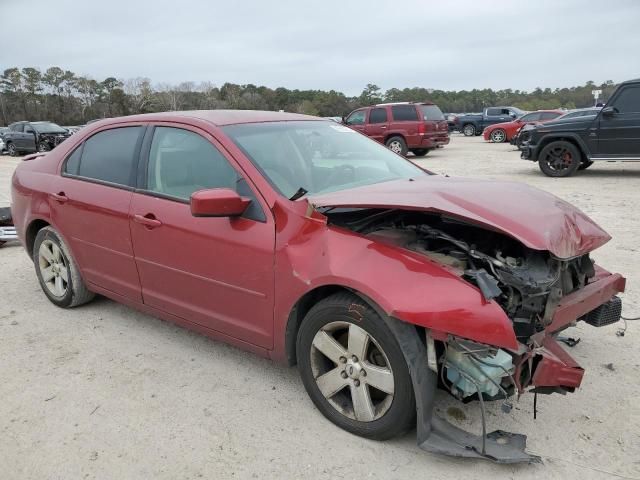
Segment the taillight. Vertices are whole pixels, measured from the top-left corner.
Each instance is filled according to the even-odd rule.
[[[421,134],[425,134],[426,132],[426,127],[425,123],[419,123],[418,126],[418,133]]]

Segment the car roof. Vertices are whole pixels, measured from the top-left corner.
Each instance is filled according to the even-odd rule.
[[[203,120],[218,126],[222,126],[234,124],[271,122],[286,121],[307,121],[314,120],[329,121],[318,117],[295,113],[251,110],[193,110],[191,111],[182,111],[151,113],[105,119],[112,123],[124,121],[173,121],[181,119],[196,119]]]

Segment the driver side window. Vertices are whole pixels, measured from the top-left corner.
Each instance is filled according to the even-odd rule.
[[[213,188],[229,188],[235,191],[239,176],[235,170],[213,144],[198,134],[187,130],[170,127],[156,127],[151,146],[147,171],[147,190],[153,192],[183,200],[188,200],[193,192],[204,189]]]
[[[347,118],[346,123],[348,125],[361,125],[365,123],[365,113],[364,109],[359,111],[354,112]]]

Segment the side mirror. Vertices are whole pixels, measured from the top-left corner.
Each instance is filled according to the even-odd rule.
[[[508,114],[510,115],[509,116],[514,119],[517,117],[517,114],[513,112],[512,112]]]
[[[233,190],[226,188],[217,188],[197,191],[192,194],[190,198],[190,204],[191,212],[194,217],[232,217],[242,215],[251,201],[252,200],[242,197]]]
[[[347,125],[347,121],[346,117],[343,116],[342,119],[342,124]]]
[[[615,114],[619,112],[618,111],[615,107],[609,106],[602,108],[602,115],[605,117],[611,117]]]

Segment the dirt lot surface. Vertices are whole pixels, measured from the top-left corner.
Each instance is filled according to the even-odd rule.
[[[530,451],[543,456],[543,465],[500,466],[484,461],[458,460],[422,452],[415,444],[414,434],[383,443],[361,439],[338,429],[322,417],[308,398],[295,368],[286,368],[103,299],[73,310],[57,309],[40,291],[31,262],[19,244],[1,247],[0,253],[0,479],[152,478],[156,479],[221,478],[389,478],[474,479],[488,478],[537,479],[640,478],[640,322],[631,322],[624,338],[615,334],[622,324],[598,329],[586,325],[568,330],[569,335],[583,339],[570,353],[587,369],[582,388],[572,395],[538,396],[538,420],[533,420],[532,395],[522,397],[510,415],[501,414],[498,404],[489,405],[488,426],[528,434]],[[593,255],[599,263],[628,277],[628,292],[623,297],[626,316],[640,315],[640,246],[640,164],[600,163],[570,179],[552,179],[542,176],[536,165],[521,160],[511,146],[486,144],[479,138],[465,138],[454,134],[451,145],[430,155],[420,162],[437,173],[524,182],[549,191],[582,208],[614,237]],[[438,411],[452,421],[477,433],[480,429],[480,411],[477,405],[462,406],[444,395],[439,396]],[[0,158],[0,207],[9,204],[9,180],[17,160],[4,156]]]

